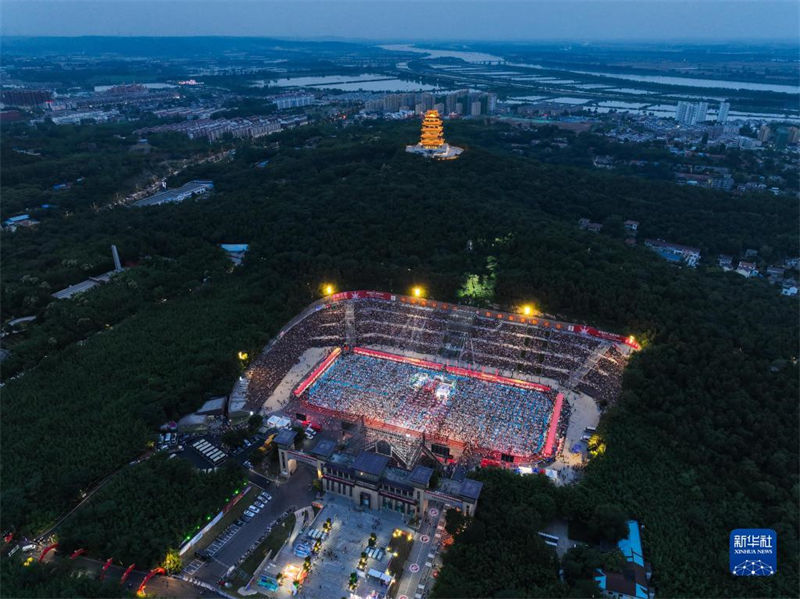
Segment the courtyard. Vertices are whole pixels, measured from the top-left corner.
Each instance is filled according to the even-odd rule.
[[[310,568],[297,596],[307,598],[348,596],[351,592],[360,597],[384,597],[390,588],[386,583],[390,562],[395,557],[386,550],[390,545],[398,549],[399,530],[409,545],[414,541],[414,531],[407,525],[403,516],[397,512],[363,510],[346,499],[326,493],[322,508],[311,523],[300,529],[274,560],[270,560],[255,577],[256,582],[263,576],[277,578],[279,573],[292,578],[301,572],[306,558],[295,553],[295,549],[304,544],[312,549],[319,539],[319,552],[311,555]],[[290,596],[290,585],[284,581],[277,596]],[[325,536],[321,534],[330,518],[330,530]],[[353,592],[350,587],[352,573],[357,583]],[[374,574],[384,574],[383,581]],[[363,558],[362,553],[370,554]]]

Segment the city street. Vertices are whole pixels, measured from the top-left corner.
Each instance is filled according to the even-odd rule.
[[[394,596],[399,597],[405,596],[410,599],[421,593],[420,584],[426,584],[432,571],[432,566],[426,566],[427,562],[433,564],[433,559],[428,556],[434,552],[441,539],[436,537],[439,522],[444,522],[444,510],[436,504],[431,503],[420,527],[414,538],[414,543],[405,566],[403,574],[399,582],[399,587]],[[411,568],[414,563],[419,568],[414,573]],[[434,510],[435,516],[433,516],[431,510]]]

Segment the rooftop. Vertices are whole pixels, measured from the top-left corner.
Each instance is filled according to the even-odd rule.
[[[202,193],[209,189],[213,188],[213,182],[206,180],[192,180],[178,188],[161,191],[141,200],[134,202],[134,206],[147,206],[156,205],[173,202],[179,202],[197,193]]]
[[[385,469],[382,475],[382,480],[391,482],[411,488],[410,472],[402,468],[396,467],[390,467]]]
[[[243,252],[247,252],[249,245],[247,244],[220,244],[220,246],[224,251],[229,252],[236,252],[234,253]]]
[[[198,414],[202,415],[204,414],[219,413],[221,414],[224,410],[227,399],[224,395],[220,397],[212,398],[205,402],[200,409],[195,412]]]
[[[480,494],[483,485],[481,482],[465,478],[462,483],[459,495],[468,499],[477,500]]]
[[[297,434],[295,430],[283,429],[279,431],[274,440],[275,443],[279,445],[288,446],[293,444]]]
[[[427,487],[428,484],[433,473],[433,469],[422,465],[417,465],[410,474],[409,481],[415,484]]]
[[[639,528],[638,522],[630,519],[627,523],[628,531],[628,537],[622,539],[617,543],[620,549],[627,561],[631,561],[637,565],[644,566]]]
[[[314,447],[308,453],[321,458],[327,458],[332,455],[336,448],[336,444],[333,440],[326,438],[320,438]]]
[[[390,461],[390,457],[370,452],[361,452],[352,464],[353,469],[360,473],[365,473],[376,477],[381,475]]]
[[[605,572],[601,569],[597,569],[596,581],[602,590],[613,593],[621,593],[641,599],[647,599],[648,595],[646,566],[643,558],[640,534],[638,522],[634,520],[627,521],[628,536],[618,541],[618,547],[623,554],[627,562],[620,572]]]
[[[666,248],[672,250],[684,252],[690,252],[699,254],[701,250],[698,248],[667,242],[663,240],[657,239],[646,239],[645,244],[649,246],[656,247]]]

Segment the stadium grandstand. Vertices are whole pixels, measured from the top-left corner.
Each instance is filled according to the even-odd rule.
[[[621,375],[631,349],[639,349],[634,340],[586,326],[387,293],[362,291],[333,294],[311,305],[287,325],[252,363],[247,375],[249,408],[260,409],[308,348],[327,348],[327,352],[293,390],[291,403],[283,408],[289,416],[315,421],[342,441],[394,457],[403,466],[411,468],[422,453],[442,462],[479,460],[508,464],[530,464],[553,456],[559,450],[570,414],[563,392],[582,393],[605,405],[619,395]]]

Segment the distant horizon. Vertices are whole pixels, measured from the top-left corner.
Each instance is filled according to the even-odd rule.
[[[0,39],[79,39],[83,38],[98,39],[129,39],[144,38],[173,39],[195,39],[208,38],[212,39],[271,40],[291,42],[334,42],[364,44],[407,44],[411,45],[426,44],[552,44],[556,43],[581,44],[596,44],[625,45],[629,44],[650,45],[677,44],[696,45],[750,44],[769,45],[775,44],[800,46],[800,38],[711,38],[707,39],[693,38],[624,38],[521,38],[517,39],[447,38],[361,38],[338,36],[320,36],[288,37],[272,35],[190,34],[91,34],[5,35],[0,32]]]
[[[302,41],[329,41],[482,42],[529,43],[534,42],[680,42],[715,43],[796,41],[800,36],[797,3],[785,0],[693,1],[681,0],[498,0],[491,2],[484,0],[327,0],[261,0],[15,0],[4,0],[0,6],[3,37],[191,37],[273,38]]]

